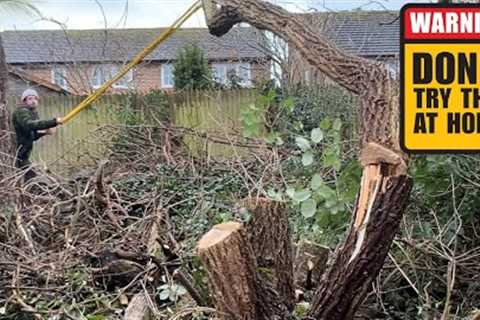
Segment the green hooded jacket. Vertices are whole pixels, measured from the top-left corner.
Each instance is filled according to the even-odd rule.
[[[27,106],[19,106],[14,112],[12,116],[12,121],[16,134],[17,148],[18,152],[17,157],[17,167],[22,167],[29,164],[29,157],[33,148],[33,143],[44,135],[46,133],[39,133],[38,130],[45,130],[57,126],[58,124],[56,119],[46,120],[40,120],[37,112],[33,109]]]

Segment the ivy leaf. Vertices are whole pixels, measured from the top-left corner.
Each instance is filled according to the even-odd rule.
[[[270,188],[267,192],[268,197],[275,201],[283,201],[282,197],[281,192],[277,192],[272,188]]]
[[[314,157],[312,152],[310,151],[306,151],[302,156],[302,163],[304,166],[308,166],[312,164],[314,160]]]
[[[288,196],[292,199],[294,199],[295,195],[295,191],[294,188],[290,187],[287,187],[286,192],[287,196]]]
[[[289,113],[293,112],[295,105],[293,97],[289,97],[283,101],[282,104],[282,108],[286,109]]]
[[[282,146],[284,143],[283,139],[280,137],[276,137],[276,141],[275,142],[277,146]]]
[[[320,123],[320,128],[323,130],[328,130],[330,128],[331,124],[331,122],[329,118],[324,118]]]
[[[295,140],[297,146],[303,151],[309,150],[311,148],[310,143],[308,140],[302,137],[297,137]]]
[[[327,199],[335,198],[336,196],[336,194],[334,190],[325,184],[322,184],[318,189],[316,192],[316,194],[324,199],[329,200]]]
[[[337,201],[334,197],[330,197],[332,198],[329,198],[325,201],[324,206],[329,209],[332,208],[337,205]]]
[[[344,203],[340,202],[339,202],[330,210],[332,210],[332,214],[335,214],[344,210],[345,208]]]
[[[311,192],[308,190],[298,190],[300,191],[295,191],[293,198],[293,200],[297,201],[298,202],[302,202],[310,198],[311,196]]]
[[[168,289],[164,289],[166,290],[162,290],[159,295],[159,299],[161,300],[165,300],[169,299],[170,295],[170,290]]]
[[[314,216],[316,212],[316,208],[317,204],[315,200],[313,199],[309,199],[301,203],[301,212],[304,218],[309,218]]]
[[[316,128],[311,131],[311,139],[313,143],[318,143],[322,141],[324,137],[323,132],[320,128]]]
[[[315,174],[312,178],[311,183],[311,187],[313,190],[317,190],[323,183],[323,180],[320,174]]]
[[[341,165],[340,160],[337,154],[334,149],[329,149],[324,153],[323,162],[324,166],[329,167],[333,167],[337,170],[339,170],[340,166]]]
[[[185,295],[187,292],[186,288],[182,286],[179,286],[178,291],[177,290],[178,295]]]

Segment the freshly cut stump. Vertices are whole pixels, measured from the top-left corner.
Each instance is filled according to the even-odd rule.
[[[197,247],[199,257],[207,271],[210,285],[215,301],[215,305],[219,314],[222,319],[252,320],[257,319],[257,309],[256,284],[257,280],[256,271],[256,263],[252,249],[248,241],[245,231],[240,223],[232,222],[228,222],[222,224],[216,225],[207,233],[200,240]]]

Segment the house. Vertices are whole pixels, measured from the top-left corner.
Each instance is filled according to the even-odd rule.
[[[66,30],[4,31],[2,35],[7,62],[11,69],[62,88],[72,94],[80,95],[88,93],[108,80],[148,44],[166,29],[160,28],[147,29]],[[270,59],[262,50],[260,33],[256,29],[245,27],[238,27],[233,29],[226,35],[219,38],[210,35],[207,28],[198,28],[180,29],[158,47],[141,63],[115,84],[110,92],[116,93],[131,90],[144,93],[154,90],[173,90],[173,65],[178,51],[188,44],[195,44],[201,48],[211,67],[216,81],[226,84],[231,73],[235,73],[241,80],[242,85],[249,86],[270,78]],[[15,82],[13,91],[19,91]]]
[[[64,95],[69,94],[69,91],[63,88],[58,85],[51,82],[35,76],[19,69],[10,68],[9,72],[8,83],[8,87],[10,94],[16,97],[20,97],[22,93],[27,87],[35,89],[41,96]]]
[[[399,52],[400,48],[399,37],[400,28],[399,13],[394,11],[372,11],[364,12],[360,11],[354,12],[351,11],[347,12],[319,12],[297,15],[320,33],[325,36],[340,48],[344,50],[347,54],[360,56],[368,59],[384,61],[395,76],[399,71]],[[321,84],[330,81],[326,77],[303,60],[297,52],[291,49],[288,63],[290,79],[290,83],[296,84],[300,83],[305,84],[314,83]]]

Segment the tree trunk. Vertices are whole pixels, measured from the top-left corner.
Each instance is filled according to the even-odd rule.
[[[398,82],[392,78],[384,64],[349,55],[343,52],[299,18],[281,8],[270,3],[258,0],[204,0],[206,17],[210,32],[215,35],[220,36],[226,33],[237,23],[246,22],[261,30],[268,30],[287,41],[308,63],[343,87],[360,97],[361,117],[361,163],[364,167],[361,188],[346,241],[338,247],[315,294],[310,316],[317,319],[350,319],[361,304],[372,282],[381,268],[392,241],[396,233],[409,197],[413,181],[406,176],[409,157],[401,150],[399,143],[399,91]]]
[[[14,162],[12,157],[14,153],[10,120],[10,116],[7,107],[8,74],[8,69],[2,39],[0,34],[0,180],[12,170]]]
[[[246,226],[246,231],[256,259],[258,268],[264,269],[270,273],[270,279],[272,285],[278,293],[282,302],[289,310],[293,310],[295,302],[295,297],[293,275],[293,268],[292,247],[290,235],[290,230],[287,212],[283,204],[263,198],[250,198],[243,201],[242,205],[246,207],[252,215],[251,219]]]
[[[398,230],[403,213],[408,201],[412,185],[411,180],[405,176],[395,177],[388,177],[382,174],[375,165],[365,169],[362,184],[362,191],[357,201],[352,223],[345,241],[337,250],[334,258],[315,293],[310,316],[316,319],[352,319],[370,289],[370,285],[381,269],[391,244]],[[364,193],[368,194],[363,197]],[[365,184],[369,184],[368,188]]]
[[[241,223],[230,222],[214,226],[209,232],[202,237],[198,244],[198,254],[207,271],[209,282],[214,299],[216,308],[223,320],[259,320],[286,319],[288,315],[287,309],[282,303],[279,295],[267,275],[258,267],[253,250],[246,232]]]
[[[242,224],[231,222],[214,226],[211,230],[202,237],[198,244],[198,252],[200,259],[205,266],[208,274],[209,281],[217,310],[224,319],[253,320],[257,319],[258,312],[256,306],[257,297],[256,286],[257,279],[256,266],[253,250],[249,244],[244,230]]]

